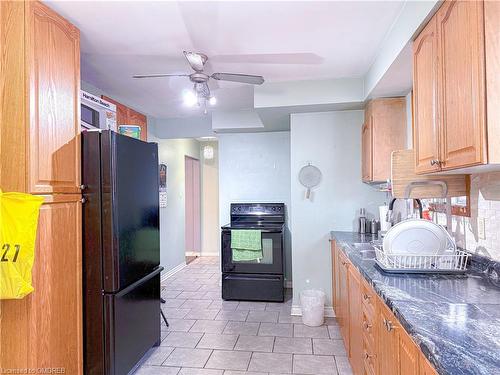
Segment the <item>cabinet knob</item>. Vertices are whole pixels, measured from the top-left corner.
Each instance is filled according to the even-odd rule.
[[[367,332],[372,326],[373,325],[369,324],[365,321],[363,324],[363,328],[364,327]]]
[[[364,300],[368,300],[372,297],[370,296],[365,293],[363,294],[363,298]]]

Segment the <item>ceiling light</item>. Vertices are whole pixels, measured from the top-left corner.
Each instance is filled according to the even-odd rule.
[[[214,150],[213,146],[209,145],[207,145],[203,147],[203,153],[204,159],[210,160],[214,158]]]
[[[198,103],[198,98],[196,94],[192,91],[190,90],[186,90],[185,92],[184,90],[183,96],[184,104],[189,107],[192,107]]]
[[[209,99],[209,103],[211,106],[215,106],[217,102],[217,100],[215,96],[211,96]]]

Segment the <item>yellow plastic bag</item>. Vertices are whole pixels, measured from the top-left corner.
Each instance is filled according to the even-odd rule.
[[[3,193],[0,189],[0,299],[19,299],[23,298],[34,290],[32,283],[32,268],[34,260],[35,243],[39,212],[40,207],[44,199],[33,195],[20,193]]]

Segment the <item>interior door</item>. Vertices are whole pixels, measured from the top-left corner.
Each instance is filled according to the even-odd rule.
[[[487,162],[486,150],[485,91],[485,72],[483,6],[483,1],[445,1],[437,14],[438,30],[437,28],[439,53],[438,68],[440,93],[441,143],[441,166],[443,170],[479,164]]]
[[[201,250],[201,235],[200,231],[201,217],[201,211],[200,202],[201,196],[200,173],[200,160],[185,156],[185,250],[187,254],[199,254]]]
[[[413,76],[414,124],[414,144],[416,163],[416,173],[426,173],[440,170],[439,157],[439,122],[437,110],[438,101],[437,86],[438,82],[437,75],[437,22],[434,16],[415,40],[413,44]]]

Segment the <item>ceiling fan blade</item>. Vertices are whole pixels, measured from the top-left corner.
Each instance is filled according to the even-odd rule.
[[[269,64],[288,65],[292,64],[303,65],[312,65],[324,63],[324,58],[314,53],[276,53],[274,54],[235,54],[217,55],[211,56],[211,61],[219,63],[257,64]]]
[[[258,85],[264,83],[264,79],[262,76],[254,75],[239,74],[231,73],[213,73],[211,76],[214,80],[227,81],[243,83]]]
[[[184,54],[188,62],[193,69],[198,72],[203,71],[204,65],[205,63],[208,59],[206,55],[198,53],[192,52],[183,51]]]
[[[187,77],[190,75],[188,74],[146,74],[142,75],[133,75],[133,78],[150,78],[169,77]]]

